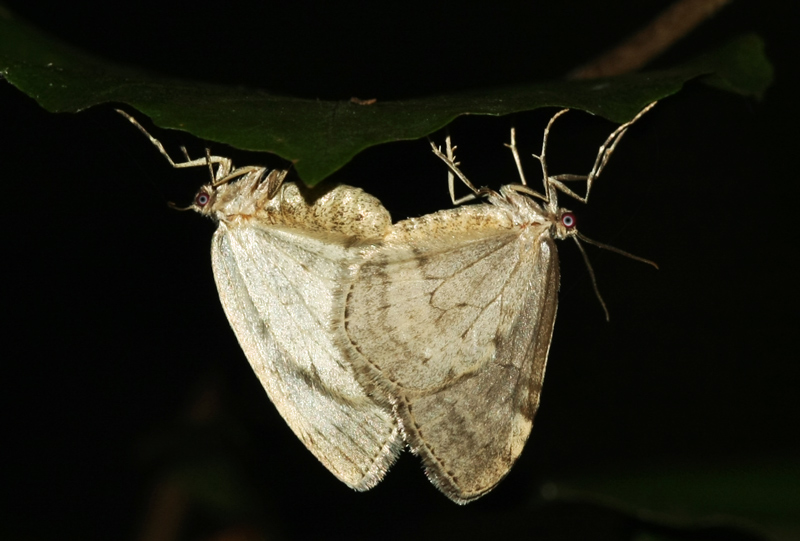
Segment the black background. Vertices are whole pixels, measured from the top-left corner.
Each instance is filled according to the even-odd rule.
[[[588,247],[612,320],[605,324],[579,255],[571,243],[561,245],[562,281],[559,311],[541,409],[525,451],[507,479],[489,496],[464,508],[453,505],[428,484],[415,457],[404,455],[380,486],[365,494],[354,493],[328,473],[290,432],[253,377],[220,308],[210,267],[209,243],[214,223],[167,208],[166,201],[188,204],[205,171],[173,171],[141,135],[105,105],[77,115],[47,113],[9,84],[0,82],[0,123],[5,233],[2,480],[7,517],[2,527],[21,538],[132,539],[141,537],[148,506],[165,476],[183,472],[195,492],[179,536],[204,540],[235,525],[250,524],[271,536],[433,537],[447,534],[476,539],[488,533],[544,539],[568,537],[577,520],[530,510],[542,482],[609,473],[781,463],[800,452],[800,363],[796,351],[798,255],[795,220],[798,190],[796,97],[790,17],[762,3],[735,2],[656,62],[656,67],[672,65],[747,31],[759,31],[776,66],[776,82],[761,102],[694,85],[661,103],[627,134],[593,192],[590,206],[573,203],[583,234],[659,262],[658,270]],[[191,79],[246,85],[307,98],[384,100],[556,78],[642,25],[667,2],[519,2],[504,0],[481,5],[447,2],[382,4],[312,1],[238,7],[186,5],[7,2],[12,11],[63,39],[113,60]],[[397,219],[450,207],[444,170],[422,140],[381,146],[364,152],[331,179],[362,187],[380,198]],[[467,173],[478,185],[496,186],[517,179],[504,142],[513,123],[524,151],[537,152],[543,126],[554,111],[544,110],[510,117],[465,117],[449,126]],[[582,113],[570,113],[553,130],[551,168],[556,172],[585,173],[612,124]],[[199,156],[205,144],[185,133],[153,131],[177,157],[180,144]],[[275,156],[242,153],[216,144],[211,150],[245,164],[285,165]],[[215,507],[201,494],[223,495]]]

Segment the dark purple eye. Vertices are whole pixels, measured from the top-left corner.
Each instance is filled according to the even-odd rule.
[[[196,197],[195,202],[196,206],[203,207],[208,204],[210,198],[208,194],[204,192],[200,192]]]
[[[575,216],[571,213],[564,213],[561,218],[561,224],[568,229],[572,229],[576,224]]]

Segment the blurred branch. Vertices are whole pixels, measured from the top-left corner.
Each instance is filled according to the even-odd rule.
[[[729,0],[678,0],[648,25],[629,38],[620,45],[570,72],[567,77],[571,79],[590,79],[611,76],[635,71],[645,65],[731,1]]]

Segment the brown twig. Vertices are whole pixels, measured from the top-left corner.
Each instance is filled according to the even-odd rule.
[[[596,58],[590,62],[571,71],[567,76],[571,79],[589,79],[617,75],[634,71],[646,64],[727,4],[731,0],[677,0],[648,25],[618,46]]]

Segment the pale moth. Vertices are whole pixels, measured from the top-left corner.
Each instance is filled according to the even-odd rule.
[[[485,495],[501,481],[518,458],[529,435],[539,402],[557,307],[559,264],[554,240],[568,238],[588,240],[577,232],[573,215],[558,205],[558,190],[586,203],[592,186],[627,129],[651,107],[651,103],[632,120],[618,127],[600,148],[594,166],[588,175],[549,175],[545,155],[550,126],[566,109],[556,114],[545,129],[540,161],[544,180],[544,194],[540,194],[526,185],[512,128],[510,146],[522,184],[507,184],[498,191],[476,189],[459,168],[448,136],[445,153],[432,144],[434,153],[447,164],[450,191],[454,204],[485,196],[489,203],[461,206],[397,223],[379,246],[365,254],[362,264],[351,267],[356,274],[347,291],[343,332],[339,340],[364,387],[384,395],[397,415],[407,445],[421,457],[428,477],[450,499],[463,504]],[[454,195],[454,175],[458,176],[474,194],[457,202]],[[585,180],[586,194],[581,197],[564,185],[564,181]]]
[[[199,190],[190,209],[215,220],[219,226],[212,239],[211,255],[213,270],[222,306],[247,358],[274,405],[296,435],[332,474],[355,490],[368,490],[381,480],[403,446],[398,424],[390,408],[373,400],[360,385],[339,346],[334,343],[334,328],[344,325],[340,320],[347,284],[339,281],[347,275],[348,264],[369,241],[383,237],[391,226],[390,216],[377,199],[356,188],[340,184],[310,202],[299,185],[284,181],[287,172],[252,166],[234,169],[230,159],[209,154],[204,158],[175,163],[160,143],[126,113],[118,111],[143,132],[175,168],[210,167],[213,181]]]

